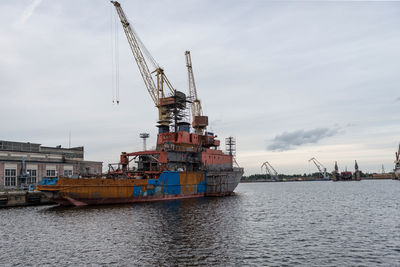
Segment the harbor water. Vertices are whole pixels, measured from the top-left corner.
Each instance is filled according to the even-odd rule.
[[[400,181],[384,180],[384,181],[338,182],[323,181],[317,182],[257,183],[239,184],[235,196],[228,197],[204,198],[147,203],[86,207],[38,206],[0,209],[0,266],[70,266],[101,265],[105,266],[166,265],[232,265],[303,266],[400,266]]]

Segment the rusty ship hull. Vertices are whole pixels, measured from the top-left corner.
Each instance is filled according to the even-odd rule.
[[[394,170],[394,175],[395,179],[400,180],[400,164],[397,164],[397,165]]]
[[[167,171],[163,172],[158,179],[124,179],[102,178],[82,178],[78,179],[68,178],[64,178],[44,179],[38,189],[51,199],[61,205],[69,206],[72,205],[76,206],[144,202],[191,198],[210,196],[222,196],[231,195],[239,182],[244,170],[237,169],[231,172],[189,172]]]

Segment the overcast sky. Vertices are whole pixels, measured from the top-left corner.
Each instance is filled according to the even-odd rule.
[[[400,74],[400,2],[246,1],[121,1],[122,7],[142,40],[177,89],[187,92],[187,74],[184,51],[190,49],[197,87],[204,111],[209,117],[211,128],[222,140],[230,135],[237,137],[237,160],[247,174],[260,173],[260,165],[267,160],[281,173],[309,173],[317,170],[307,160],[316,156],[331,172],[337,160],[340,169],[354,169],[354,160],[358,161],[360,170],[379,172],[383,163],[387,171],[393,169],[394,154],[400,141]],[[111,34],[113,7],[108,1],[58,0],[24,0],[18,1],[0,1],[0,123],[1,127],[0,140],[34,142],[49,146],[61,145],[67,147],[70,131],[72,146],[85,146],[85,159],[103,161],[105,166],[111,162],[117,162],[121,151],[131,152],[142,148],[139,132],[150,132],[149,146],[155,146],[157,112],[143,82],[120,24],[119,29],[120,106],[113,104]]]

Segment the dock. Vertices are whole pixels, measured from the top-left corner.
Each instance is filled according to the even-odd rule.
[[[43,205],[56,204],[48,198],[41,192],[15,191],[10,191],[8,192],[0,192],[0,208],[11,207],[26,206],[39,205]]]

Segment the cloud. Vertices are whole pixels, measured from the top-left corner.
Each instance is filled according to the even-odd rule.
[[[400,97],[398,97],[397,96],[396,101],[400,101]]]
[[[296,147],[304,144],[315,143],[324,138],[332,136],[338,133],[338,129],[322,128],[317,128],[310,130],[301,130],[290,132],[285,132],[280,135],[278,135],[274,138],[272,142],[267,148],[268,150],[277,151],[281,151],[290,150]]]
[[[393,140],[399,140],[400,125],[397,116],[400,76],[396,70],[400,68],[398,40],[400,33],[398,14],[392,4],[367,2],[355,5],[339,2],[322,3],[310,2],[233,1],[229,6],[226,1],[198,1],[123,1],[123,9],[156,60],[164,66],[169,79],[176,88],[187,92],[187,70],[185,66],[184,50],[191,49],[196,82],[204,113],[210,116],[210,128],[221,137],[237,136],[239,156],[242,152],[258,153],[243,166],[259,171],[259,162],[269,160],[278,166],[286,164],[291,173],[308,172],[304,154],[314,155],[327,162],[341,159],[341,164],[354,165],[353,158],[360,159],[360,167],[376,170],[376,162],[387,165],[393,163]],[[117,161],[120,151],[134,151],[142,145],[138,133],[145,131],[151,134],[148,144],[155,145],[157,133],[157,111],[153,106],[119,21],[120,67],[120,86],[121,102],[119,106],[112,106],[111,79],[110,12],[116,13],[109,1],[79,1],[62,0],[56,1],[25,0],[21,1],[0,1],[1,43],[2,59],[0,63],[0,122],[8,127],[1,128],[0,139],[37,142],[47,145],[68,145],[68,131],[72,132],[72,144],[85,146],[87,160],[100,160],[109,163]],[[298,130],[308,131],[319,127],[342,130],[347,129],[345,133],[301,146],[275,137]],[[351,151],[335,144],[322,144],[338,138],[337,143],[352,144]],[[281,144],[280,149],[293,149],[287,153],[266,151],[268,145],[278,150],[279,139]],[[381,145],[382,153],[363,144],[370,144],[372,139]],[[276,129],[264,144],[264,135],[272,129]],[[358,123],[349,129],[347,123]],[[334,126],[331,122],[340,122],[340,126]],[[218,11],[224,8],[224,17]],[[344,157],[349,157],[348,163],[344,163]],[[333,150],[338,152],[334,155],[328,153]]]
[[[33,0],[25,9],[23,13],[17,22],[18,27],[19,26],[23,26],[26,22],[34,13],[37,7],[41,4],[42,0]]]

